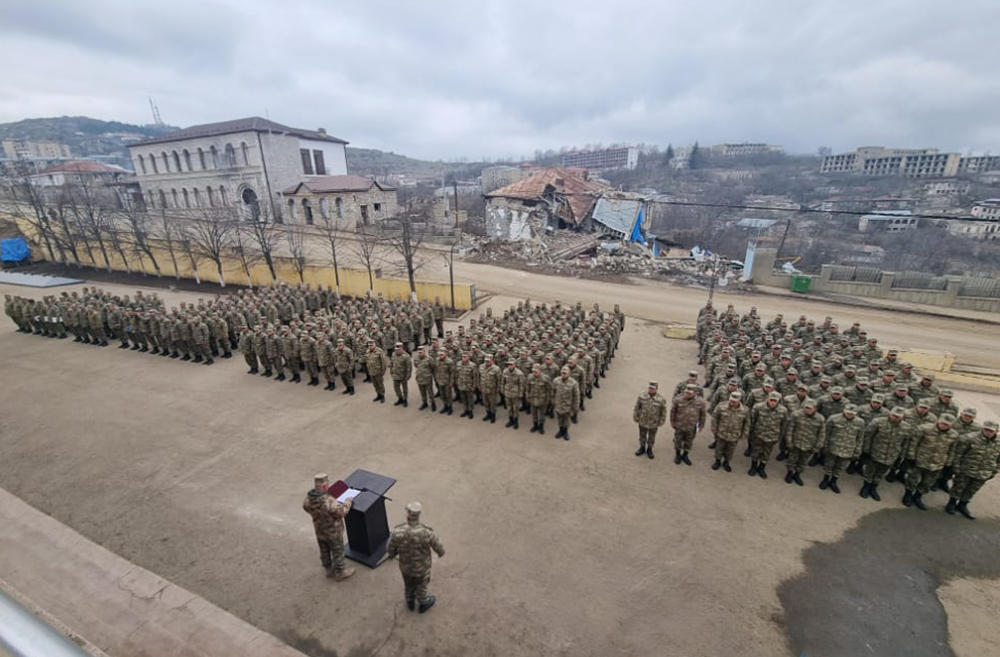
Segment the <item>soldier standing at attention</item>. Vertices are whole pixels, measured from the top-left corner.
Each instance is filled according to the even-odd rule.
[[[404,350],[402,341],[395,344],[395,350],[391,360],[391,374],[397,399],[394,405],[408,407],[408,382],[412,374],[412,362],[410,356]]]
[[[365,360],[368,374],[372,382],[377,394],[373,401],[385,403],[385,389],[384,378],[387,367],[387,359],[384,353],[377,345],[374,340],[368,340],[368,350],[365,355]]]
[[[258,374],[258,363],[256,354],[254,350],[253,339],[253,332],[248,328],[244,328],[239,339],[239,348],[244,356],[245,361],[249,367],[248,374]]]
[[[673,399],[670,411],[670,423],[674,430],[675,464],[683,462],[688,465],[693,465],[688,455],[697,433],[706,422],[706,404],[703,398],[697,397],[699,389],[696,383],[689,383],[682,394]]]
[[[545,415],[551,396],[551,382],[542,372],[542,366],[536,362],[532,369],[532,373],[528,376],[526,386],[526,398],[529,404],[532,417],[532,427],[530,431],[544,435],[544,425]]]
[[[441,397],[442,405],[441,413],[451,415],[453,411],[453,401],[452,394],[455,381],[455,366],[453,361],[448,357],[447,352],[442,349],[437,352],[438,359],[434,369],[434,380]]]
[[[353,351],[347,347],[343,338],[338,338],[336,348],[333,355],[333,364],[345,387],[341,394],[348,394],[352,395],[355,393],[354,384],[354,377],[355,363]]]
[[[946,510],[950,515],[957,511],[970,520],[976,519],[968,509],[968,503],[985,482],[994,477],[1000,468],[1000,443],[997,439],[998,422],[985,421],[979,433],[975,435],[968,433],[962,436],[954,450],[955,480],[950,492],[950,497]]]
[[[712,414],[712,431],[715,438],[715,461],[711,467],[714,471],[722,467],[727,473],[732,471],[730,463],[738,440],[746,439],[749,431],[749,410],[741,403],[742,392],[736,391],[731,393],[727,403],[717,405]]]
[[[840,474],[850,461],[858,459],[862,452],[865,424],[864,420],[857,416],[857,407],[853,404],[848,404],[841,413],[832,416],[826,420],[826,440],[824,454],[824,469],[825,475],[819,486],[824,491],[827,487],[835,493],[839,494],[840,490],[837,483]]]
[[[521,370],[517,369],[515,360],[511,359],[507,361],[508,368],[503,373],[501,379],[501,386],[508,411],[509,418],[505,427],[519,429],[519,414],[525,390],[525,378]]]
[[[407,518],[406,523],[398,525],[393,529],[387,548],[388,558],[397,558],[404,585],[405,598],[408,609],[413,611],[418,604],[419,613],[424,613],[435,604],[437,598],[428,594],[427,589],[430,581],[432,564],[431,549],[441,558],[445,553],[443,546],[432,528],[419,522],[423,506],[418,502],[412,502],[406,505]]]
[[[321,562],[329,577],[339,581],[346,579],[354,574],[355,569],[345,567],[344,546],[344,518],[351,509],[353,501],[349,500],[342,504],[336,501],[328,492],[330,484],[328,477],[324,472],[314,476],[314,488],[307,493],[302,507],[312,518],[315,532],[320,551]]]
[[[435,297],[435,300],[433,308],[433,316],[438,338],[443,338],[444,336],[443,323],[445,312],[444,306],[442,304],[439,297]]]
[[[421,346],[417,349],[417,353],[412,362],[416,381],[421,397],[422,403],[418,410],[422,410],[427,409],[430,405],[431,411],[437,411],[433,391],[433,387],[435,363],[433,359],[427,355],[426,348]]]
[[[785,482],[789,484],[793,482],[800,486],[805,485],[801,478],[801,473],[812,455],[818,448],[824,444],[825,432],[825,420],[816,410],[817,405],[814,400],[807,398],[798,410],[792,412],[784,438],[784,445],[788,453],[787,468]]]
[[[909,429],[904,420],[906,410],[900,406],[896,406],[885,416],[876,418],[867,425],[864,432],[862,454],[867,456],[864,460],[863,470],[864,482],[859,494],[863,498],[870,497],[877,501],[881,500],[877,490],[878,484],[899,458]]]
[[[666,421],[668,413],[666,400],[658,392],[658,382],[650,380],[646,394],[640,394],[634,407],[633,414],[633,421],[639,425],[639,447],[635,453],[636,456],[646,455],[650,459],[654,458],[653,448],[657,431]]]
[[[579,406],[580,400],[580,394],[579,387],[575,379],[571,377],[568,367],[561,368],[560,376],[553,383],[553,409],[559,426],[559,430],[554,438],[562,438],[567,441],[571,438],[568,433],[569,419]]]
[[[768,394],[767,400],[755,404],[751,411],[751,428],[750,432],[751,452],[751,467],[748,473],[749,477],[756,475],[767,479],[766,466],[774,446],[782,436],[788,416],[787,408],[780,404],[782,398],[780,392],[773,391]]]
[[[479,370],[479,385],[483,402],[487,412],[482,421],[496,422],[496,411],[499,398],[501,379],[501,372],[500,367],[496,365],[492,354],[486,354],[485,359]],[[468,416],[472,418],[472,408],[471,404],[466,404]],[[463,354],[462,361],[464,365],[467,359],[467,354]],[[458,387],[461,391],[461,382]]]
[[[907,457],[911,464],[905,478],[906,491],[902,503],[907,507],[914,505],[922,511],[927,509],[922,500],[922,495],[930,491],[935,483],[951,452],[953,444],[959,437],[952,427],[956,418],[949,413],[944,413],[938,417],[936,424],[927,423],[919,426],[909,445]]]

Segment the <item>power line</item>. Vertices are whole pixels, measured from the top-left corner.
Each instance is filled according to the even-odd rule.
[[[841,210],[826,210],[805,207],[795,208],[764,206],[752,206],[740,204],[713,203],[689,201],[672,201],[652,199],[648,199],[646,203],[654,203],[664,205],[750,210],[757,210],[809,214],[807,213],[819,214],[859,216],[874,215],[889,217],[893,216],[915,218],[921,218],[945,221],[994,222],[998,220],[982,217],[924,214],[920,213],[916,214],[898,215],[890,214],[894,211],[863,211]]]

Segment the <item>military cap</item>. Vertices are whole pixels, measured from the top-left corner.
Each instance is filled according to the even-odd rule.
[[[727,381],[727,385],[740,385],[740,381],[736,378],[732,378]]]
[[[976,418],[977,413],[977,409],[969,407],[961,410],[961,415],[968,415]]]
[[[397,347],[403,347],[403,343],[401,342],[396,342],[394,346]]]
[[[484,359],[489,360],[493,360],[493,358],[494,358],[492,353],[488,353],[484,354]]]
[[[339,343],[343,343],[346,341],[342,338],[338,338],[337,341],[338,345]]]
[[[314,485],[318,486],[324,483],[328,482],[329,478],[327,473],[318,473],[314,475]]]
[[[848,372],[852,372],[856,373],[856,369],[854,365],[850,365],[844,368],[845,373]]]
[[[832,381],[831,377],[825,375],[820,378],[820,383],[824,382],[831,383]]]
[[[699,388],[700,387],[696,384],[687,384],[685,387],[685,391],[689,391],[696,392]]]
[[[983,423],[983,428],[990,430],[997,431],[1000,426],[996,421],[988,420]]]
[[[881,393],[877,393],[873,394],[870,401],[876,401],[874,402],[884,403],[884,395]]]
[[[901,369],[910,369],[914,367],[912,363],[908,362],[903,362],[899,365]]]
[[[941,396],[945,396],[952,397],[954,394],[952,390],[947,388],[944,388],[939,391],[939,395]]]
[[[563,366],[560,371],[562,375],[562,373],[569,374],[569,368],[565,366]]]
[[[781,359],[790,359],[793,357],[792,356],[790,352],[782,352],[780,356]]]
[[[688,372],[688,376],[689,378],[698,376],[698,371],[694,370],[692,370]]]
[[[798,374],[798,370],[793,367],[791,367],[786,370],[786,375],[791,374]]]
[[[762,385],[768,385],[773,386],[774,382],[773,378],[769,377],[765,377],[765,378]]]
[[[925,400],[921,399],[923,400],[919,400],[916,404],[916,407],[930,408],[930,404]]]
[[[900,417],[904,416],[906,412],[904,408],[899,406],[894,406],[890,411],[890,415],[895,415]]]
[[[857,377],[856,380],[856,384],[859,385],[868,385],[870,382],[868,378],[863,376],[861,377]]]
[[[659,385],[657,381],[650,381],[648,385],[648,387],[658,388],[658,384]]]
[[[735,391],[730,393],[729,398],[730,400],[734,400],[739,401],[742,399],[742,392],[739,391]]]
[[[407,504],[405,508],[408,515],[415,516],[420,515],[422,511],[422,504],[416,501],[414,501]]]
[[[810,408],[815,409],[817,405],[816,401],[810,398],[808,398],[802,402],[802,408]]]
[[[897,382],[894,389],[897,390],[908,390],[908,386],[903,382]]]
[[[797,384],[796,389],[799,390],[805,389],[806,390],[808,389],[808,385],[803,382]]]
[[[891,355],[893,354],[898,355],[898,353],[899,353],[897,349],[890,349],[889,351],[888,349],[888,354]]]
[[[844,413],[856,413],[857,411],[857,407],[853,404],[847,404],[844,408]]]
[[[756,364],[754,369],[756,370],[760,370],[762,371],[766,369],[766,364],[762,362],[760,362]]]
[[[782,398],[780,393],[776,391],[771,391],[773,392],[770,392],[767,399],[772,400],[781,401]]]
[[[508,359],[507,362],[508,365],[516,364],[516,361],[513,359]]]
[[[839,386],[833,386],[831,389],[831,394],[842,394],[843,392],[843,387]]]
[[[955,418],[951,413],[945,413],[938,417],[938,422],[943,422],[949,424],[954,424]]]
[[[932,381],[935,379],[934,375],[930,373],[924,373],[921,378],[926,379]]]

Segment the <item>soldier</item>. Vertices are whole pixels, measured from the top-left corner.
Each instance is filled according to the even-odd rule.
[[[406,604],[409,610],[413,611],[418,604],[419,613],[424,613],[435,604],[436,598],[426,592],[430,581],[432,562],[431,549],[441,558],[445,553],[443,546],[432,528],[419,522],[423,506],[418,502],[412,502],[406,505],[407,519],[406,523],[398,525],[393,529],[387,548],[387,558],[398,558],[400,571],[403,579]]]
[[[635,451],[636,456],[646,455],[650,459],[655,458],[653,451],[657,431],[666,421],[668,415],[667,402],[658,392],[658,382],[650,381],[646,394],[639,394],[633,410],[633,421],[637,423],[639,428],[639,448]]]
[[[824,452],[824,477],[819,486],[823,490],[828,488],[839,495],[840,491],[837,481],[841,473],[848,463],[860,456],[863,444],[864,421],[857,414],[857,408],[852,404],[848,404],[841,413],[826,419],[826,440]]]
[[[248,374],[254,374],[258,373],[258,362],[256,354],[254,350],[253,341],[253,333],[249,328],[245,328],[242,332],[239,339],[239,348],[244,357],[246,363],[249,367]],[[259,327],[256,329],[259,331]]]
[[[727,473],[732,471],[730,463],[737,443],[747,437],[749,430],[749,411],[741,402],[743,393],[735,391],[730,393],[727,403],[717,405],[712,414],[712,430],[715,440],[715,460],[712,466],[713,471],[723,467]]]
[[[260,375],[267,377],[272,376],[271,362],[267,354],[267,337],[259,324],[255,329],[253,339],[253,350],[260,362],[260,367],[265,370]],[[178,320],[178,335],[183,336],[183,332],[180,331],[180,325],[184,320]],[[183,344],[183,337],[178,342],[182,345],[180,349],[184,349]]]
[[[889,471],[900,456],[906,434],[909,429],[903,420],[906,412],[904,408],[897,406],[892,408],[887,416],[878,417],[866,426],[864,431],[862,451],[864,464],[863,469],[864,483],[859,494],[862,498],[870,497],[877,501],[881,499],[877,490],[878,483]]]
[[[684,380],[676,384],[672,397],[673,399],[683,394],[687,388],[688,384],[693,384],[697,385],[698,373],[695,369],[688,372],[688,377]]]
[[[501,390],[505,400],[509,418],[505,427],[519,429],[519,413],[525,390],[525,378],[523,372],[516,368],[516,360],[510,359],[507,362],[508,367],[503,373],[501,379]]]
[[[338,338],[336,348],[333,354],[333,364],[337,373],[340,377],[345,389],[342,393],[352,395],[355,393],[354,379],[355,367],[355,360],[353,351],[346,346],[344,338]]]
[[[936,401],[931,401],[930,411],[939,417],[946,413],[956,416],[960,413],[957,405],[953,400],[954,395],[952,389],[943,388],[939,390]]]
[[[285,366],[289,371],[290,380],[297,383],[301,382],[302,362],[299,353],[298,340],[296,336],[287,326],[283,326],[281,336],[281,350]],[[279,380],[284,379],[283,371],[278,378]],[[335,389],[332,384],[329,389]]]
[[[540,364],[535,363],[532,368],[532,373],[527,378],[525,396],[529,404],[532,417],[532,427],[530,431],[544,435],[544,424],[545,416],[551,397],[551,382],[548,377],[544,375]]]
[[[453,399],[452,395],[456,377],[456,370],[454,362],[449,358],[446,351],[442,349],[437,352],[438,359],[434,369],[434,380],[442,401],[442,408],[441,413],[451,415],[453,411]],[[429,336],[429,327],[427,330]]]
[[[382,350],[379,348],[374,340],[368,340],[368,350],[365,355],[365,360],[367,371],[377,394],[373,402],[385,403],[385,389],[384,378],[387,367],[387,358]]]
[[[704,400],[697,397],[698,387],[696,383],[689,383],[682,395],[672,399],[670,414],[670,423],[674,430],[675,464],[683,462],[688,465],[693,465],[688,455],[694,439],[706,420],[706,405]]]
[[[315,532],[320,551],[321,562],[327,573],[327,577],[333,578],[337,581],[343,581],[354,574],[355,569],[345,567],[344,546],[344,518],[351,509],[352,501],[348,500],[344,503],[340,503],[329,494],[329,478],[324,472],[314,476],[314,487],[308,492],[303,503],[303,508],[312,518]]]
[[[783,441],[787,456],[785,483],[789,484],[793,482],[800,486],[804,485],[800,475],[814,452],[825,443],[825,420],[817,411],[817,405],[814,400],[806,398],[797,409],[792,412],[784,436]]]
[[[788,415],[787,408],[780,404],[782,398],[780,392],[773,391],[768,394],[767,400],[756,404],[751,411],[751,426],[750,431],[751,453],[751,466],[747,476],[759,476],[763,479],[767,479],[766,466],[774,446],[780,439],[783,434]]]
[[[336,369],[333,362],[334,351],[334,347],[327,334],[320,333],[317,343],[316,351],[317,353],[317,366],[319,371],[322,372],[327,381],[327,384],[324,389],[330,391],[335,390]],[[283,371],[279,371],[279,374],[276,380],[283,380],[284,376]]]
[[[569,369],[565,366],[561,368],[560,375],[553,383],[553,410],[560,428],[554,438],[562,438],[567,441],[571,438],[568,433],[569,419],[576,411],[580,403],[580,393],[578,384],[570,375]],[[665,417],[665,400],[664,402],[664,419]]]
[[[492,354],[486,354],[483,364],[479,367],[478,374],[479,381],[478,385],[486,411],[483,421],[489,421],[494,424],[496,420],[496,411],[499,399],[502,373],[500,367],[495,364]],[[468,417],[472,418],[472,407],[467,403]],[[463,364],[466,360],[467,354],[463,354]],[[470,374],[473,378],[476,373],[474,369]]]
[[[945,492],[949,492],[949,482],[954,472],[955,449],[964,438],[969,437],[976,437],[980,435],[981,429],[981,425],[975,421],[977,414],[977,409],[971,407],[963,408],[953,426],[960,439],[953,444],[953,449],[934,487]]]
[[[312,324],[306,324],[306,330],[302,332],[299,338],[299,355],[304,367],[310,378],[308,385],[315,386],[319,385],[318,370],[318,357],[316,347],[317,345],[316,340],[308,333],[312,328]],[[277,357],[279,347],[277,342],[274,338],[273,329],[267,329],[269,357],[273,360]]]
[[[952,515],[956,510],[969,520],[975,519],[968,508],[968,504],[985,482],[993,478],[1000,468],[1000,443],[997,439],[998,422],[985,421],[977,435],[966,433],[958,442],[954,454],[955,479],[945,511]]]
[[[922,511],[927,509],[922,500],[922,495],[929,492],[939,477],[940,471],[946,463],[954,442],[958,439],[958,434],[952,428],[955,419],[953,415],[946,413],[938,417],[936,424],[922,424],[916,431],[909,446],[907,457],[911,463],[905,479],[906,490],[902,502],[907,507],[914,505]]]
[[[435,297],[435,301],[433,307],[433,316],[434,322],[437,332],[437,338],[443,338],[444,336],[443,323],[445,312],[444,306],[442,304],[439,297]]]
[[[397,399],[393,406],[401,406],[408,407],[408,382],[412,374],[412,362],[410,356],[404,350],[404,346],[402,342],[395,343],[395,350],[391,360],[390,368],[395,392]]]
[[[435,363],[434,359],[428,356],[425,347],[422,346],[417,349],[417,355],[412,359],[412,363],[415,379],[422,399],[422,403],[418,410],[423,410],[430,407],[432,411],[436,411],[436,404],[434,398],[433,387]]]

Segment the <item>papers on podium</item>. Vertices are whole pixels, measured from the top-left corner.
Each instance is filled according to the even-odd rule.
[[[348,489],[336,498],[338,503],[343,503],[348,500],[352,500],[363,491],[351,488]]]

